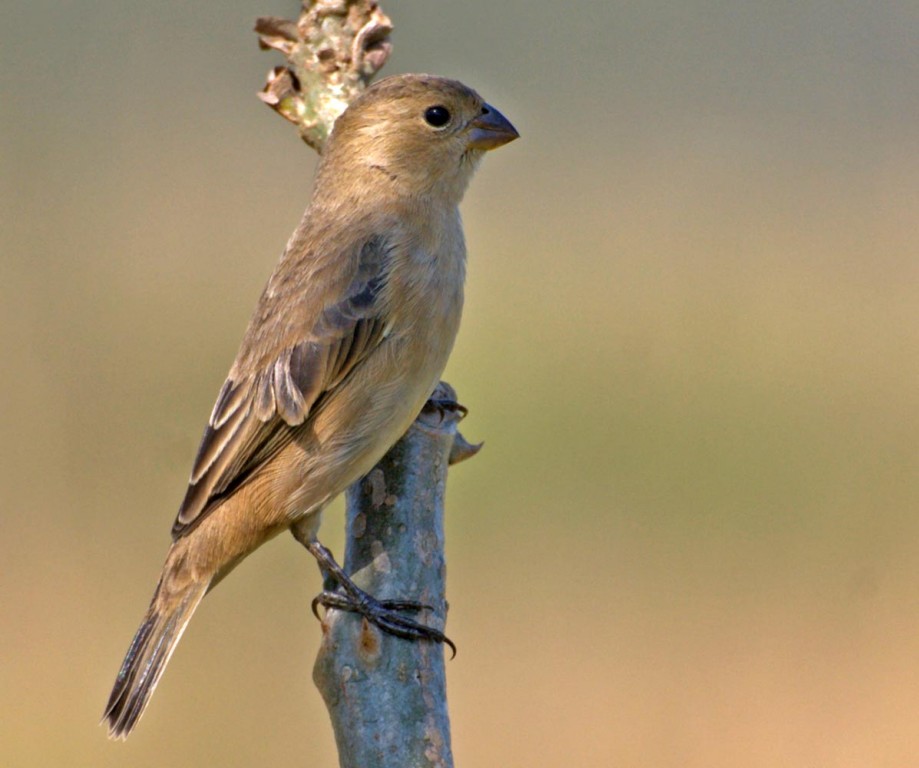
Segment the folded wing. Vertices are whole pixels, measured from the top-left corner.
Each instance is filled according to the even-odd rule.
[[[386,249],[378,239],[371,239],[361,248],[352,279],[343,295],[316,314],[313,325],[296,343],[288,344],[256,371],[245,376],[232,372],[220,391],[194,463],[187,492],[172,530],[175,539],[191,531],[220,502],[245,483],[255,470],[271,458],[294,438],[297,427],[305,422],[311,413],[383,339],[387,322],[380,298],[386,284],[388,261]],[[259,333],[262,329],[254,328],[249,333]]]

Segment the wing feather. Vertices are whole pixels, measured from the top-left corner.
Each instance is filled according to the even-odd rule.
[[[236,409],[222,418],[219,424],[211,424],[207,427],[194,464],[190,482],[194,484],[199,482],[204,475],[212,468],[217,461],[226,451],[228,445],[236,437],[249,414],[250,409],[248,405]]]
[[[304,423],[318,402],[336,387],[382,340],[387,321],[380,299],[388,273],[388,253],[379,238],[371,238],[361,248],[350,283],[340,300],[325,307],[316,315],[312,328],[305,329],[299,341],[283,347],[258,370],[248,376],[239,376],[236,365],[219,394],[196,456],[188,488],[173,527],[173,536],[177,538],[193,529],[219,502],[233,493],[261,466],[292,440],[298,426]],[[272,320],[271,307],[262,306],[271,299],[267,291],[255,313],[260,322],[250,327],[243,348],[253,335],[263,335],[265,325]]]

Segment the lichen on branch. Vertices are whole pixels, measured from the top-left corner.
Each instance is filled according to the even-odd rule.
[[[301,13],[297,21],[271,17],[258,17],[255,27],[261,48],[281,51],[288,63],[272,68],[259,98],[296,126],[302,139],[317,151],[321,150],[337,118],[386,63],[392,48],[389,37],[393,27],[391,22],[375,0],[304,0]]]

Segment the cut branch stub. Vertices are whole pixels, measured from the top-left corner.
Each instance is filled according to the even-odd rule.
[[[279,50],[287,60],[287,65],[273,68],[259,97],[284,117],[295,124],[302,139],[317,151],[321,150],[337,118],[385,64],[393,47],[389,41],[392,23],[374,0],[305,0],[298,22],[272,17],[259,17],[255,26],[261,48]]]

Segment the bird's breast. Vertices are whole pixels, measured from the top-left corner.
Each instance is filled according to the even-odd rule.
[[[418,238],[393,252],[380,301],[386,329],[383,339],[334,390],[310,418],[291,458],[299,464],[297,482],[280,490],[288,517],[295,517],[324,503],[361,475],[366,473],[411,425],[441,377],[456,338],[462,312],[465,251],[461,231],[446,232],[442,227],[436,237]]]

